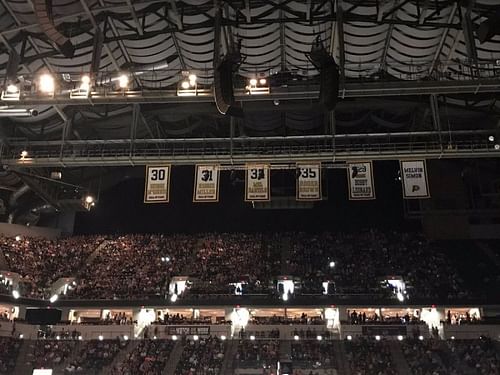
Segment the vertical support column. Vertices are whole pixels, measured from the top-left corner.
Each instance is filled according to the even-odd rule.
[[[434,127],[438,134],[438,138],[440,143],[441,150],[443,149],[442,140],[442,133],[440,120],[439,111],[439,107],[437,99],[437,97],[435,94],[431,94],[430,97],[430,104],[433,122]]]
[[[343,19],[343,15],[342,0],[337,0],[337,8],[336,19],[338,36],[339,56],[340,81],[339,84],[340,91],[344,91],[345,87],[345,51],[344,40]]]
[[[461,20],[464,38],[465,43],[468,57],[471,65],[471,77],[473,78],[478,76],[477,66],[478,60],[477,51],[475,41],[473,23],[471,17],[472,8],[475,2],[474,0],[469,0],[467,7],[461,7]]]

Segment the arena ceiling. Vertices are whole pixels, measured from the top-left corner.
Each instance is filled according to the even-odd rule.
[[[124,72],[131,76],[130,89],[139,94],[132,96],[96,97],[85,101],[71,100],[67,94],[49,98],[32,95],[17,102],[2,102],[0,106],[35,109],[37,117],[16,117],[0,114],[3,164],[19,167],[19,152],[27,148],[32,154],[48,155],[39,167],[104,166],[103,158],[81,157],[77,163],[75,155],[114,155],[108,165],[141,165],[154,158],[156,150],[167,158],[189,147],[210,160],[211,152],[225,157],[224,161],[243,161],[249,151],[270,147],[282,154],[292,146],[302,150],[312,147],[330,159],[342,160],[342,150],[361,144],[380,148],[380,143],[396,140],[412,147],[419,142],[430,142],[437,147],[432,156],[441,158],[447,139],[450,152],[456,150],[450,141],[484,140],[500,128],[500,105],[497,100],[500,87],[500,34],[481,44],[475,37],[479,25],[498,11],[498,0],[459,1],[443,0],[303,0],[250,0],[228,1],[201,0],[165,1],[124,0],[51,0],[52,19],[57,31],[69,39],[74,49],[74,57],[66,57],[43,30],[34,9],[45,1],[0,0],[0,79],[4,77],[13,49],[20,58],[17,75],[22,82],[35,82],[42,73],[50,73],[60,82],[73,82],[94,70],[93,84],[104,86]],[[235,119],[218,113],[212,97],[180,98],[175,93],[183,71],[196,73],[199,84],[209,88],[213,82],[214,41],[217,30],[216,11],[221,10],[220,29],[221,33],[220,54],[224,55],[240,41],[243,59],[235,80],[236,97],[243,103],[245,117]],[[20,211],[18,200],[28,190],[36,192],[36,205],[27,197],[28,215],[35,216],[43,210],[61,209],[61,191],[33,181],[33,174],[48,178],[51,169],[32,170],[21,164],[25,174],[3,174],[0,179],[8,212]],[[321,110],[315,105],[318,95],[318,72],[306,56],[317,36],[340,67],[341,78],[339,95],[342,99],[332,114]],[[248,96],[241,91],[250,77],[265,77],[272,83],[269,96]],[[104,174],[75,168],[66,172],[69,181],[79,186]],[[153,158],[136,161],[135,152],[149,155]],[[96,57],[96,40],[101,37],[102,52]],[[394,158],[393,143],[384,158]],[[175,162],[194,163],[192,157]],[[82,192],[67,185],[63,190]],[[114,176],[111,169],[105,175]]]

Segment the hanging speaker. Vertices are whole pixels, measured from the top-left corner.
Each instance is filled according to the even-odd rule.
[[[320,88],[319,101],[321,105],[329,111],[333,110],[338,102],[339,80],[339,72],[338,67],[332,59],[329,63],[323,66],[320,70]]]
[[[221,114],[240,117],[243,117],[243,113],[242,108],[237,105],[234,98],[233,85],[233,64],[229,59],[224,59],[215,70],[214,75],[214,92],[215,102],[218,110]]]

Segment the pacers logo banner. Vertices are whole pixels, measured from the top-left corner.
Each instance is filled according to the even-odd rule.
[[[270,169],[268,164],[246,164],[246,188],[245,201],[270,201]]]
[[[348,170],[349,200],[368,200],[375,199],[375,195],[373,179],[372,168],[372,162],[361,162],[357,163],[348,163]]]
[[[298,163],[297,166],[296,193],[296,199],[299,201],[304,200],[306,201],[321,200],[321,163]]]
[[[169,188],[170,178],[170,165],[163,166],[146,166],[146,175],[145,184],[144,203],[164,203],[169,202],[169,194],[170,192]]]
[[[219,198],[219,165],[196,165],[195,176],[195,184],[193,198],[193,202],[218,202]]]
[[[415,199],[430,198],[428,183],[426,172],[426,164],[425,160],[414,160],[410,161],[400,161],[400,166],[403,190],[403,195],[405,199]]]

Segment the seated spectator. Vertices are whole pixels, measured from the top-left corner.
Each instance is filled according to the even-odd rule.
[[[212,374],[214,375],[221,374],[223,360],[226,347],[225,342],[215,337],[209,337],[207,338],[200,338],[196,341],[188,339],[174,374],[177,375],[206,374]]]

